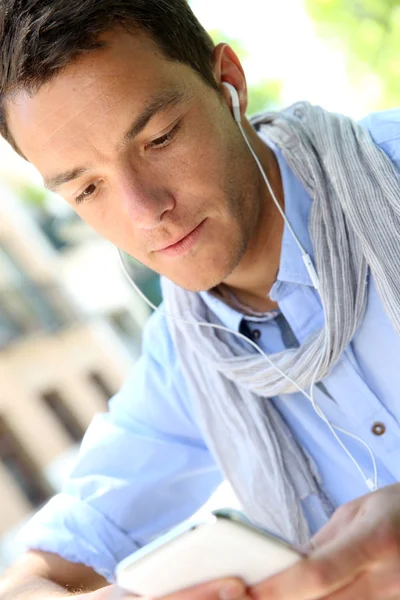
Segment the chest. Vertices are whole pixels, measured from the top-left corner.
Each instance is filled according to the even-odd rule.
[[[380,487],[400,480],[400,339],[385,312],[373,279],[369,282],[367,307],[364,318],[352,341],[333,370],[325,379],[323,389],[315,389],[315,401],[332,425],[347,432],[335,431],[367,477],[373,476],[374,465],[371,456],[372,452],[378,471],[378,480]],[[347,453],[341,447],[326,424],[317,414],[309,400],[299,393],[277,397],[272,400],[290,427],[297,440],[313,457],[323,480],[325,488],[334,502],[339,505],[367,492],[365,482]],[[281,311],[295,337],[301,343],[314,331],[323,326],[323,314],[318,295],[309,286],[292,286],[283,291],[280,303]],[[274,353],[284,349],[289,340],[276,321],[260,324],[248,323],[253,336],[265,352]]]

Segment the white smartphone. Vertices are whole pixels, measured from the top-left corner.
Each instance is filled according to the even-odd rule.
[[[251,524],[241,512],[235,510],[225,509],[212,512],[209,516],[198,522],[186,522],[150,543],[119,563],[116,570],[116,583],[122,588],[139,596],[160,597],[185,588],[216,579],[234,576],[240,578],[248,585],[255,585],[270,576],[290,566],[304,556],[302,552],[281,538]]]

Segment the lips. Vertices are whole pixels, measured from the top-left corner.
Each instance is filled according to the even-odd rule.
[[[196,229],[200,227],[201,223],[195,227],[186,233],[187,234],[182,235],[174,241],[169,243],[168,244],[157,249],[156,252],[167,250],[169,248],[171,248],[177,244],[178,244],[184,240],[193,233]]]
[[[170,259],[183,256],[189,253],[197,244],[203,233],[205,224],[208,219],[204,219],[198,226],[191,230],[186,235],[178,237],[176,241],[161,248],[157,252],[164,257]]]

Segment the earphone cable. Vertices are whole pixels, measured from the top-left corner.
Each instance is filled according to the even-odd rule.
[[[241,333],[232,330],[224,326],[188,320],[176,315],[169,314],[155,306],[141,291],[128,273],[121,251],[118,249],[119,256],[123,271],[129,282],[144,301],[148,305],[153,309],[176,321],[194,326],[212,328],[228,332],[250,344],[280,375],[288,381],[302,394],[310,401],[315,412],[326,424],[334,437],[353,463],[363,478],[369,490],[375,490],[378,486],[378,475],[375,457],[369,445],[359,437],[331,423],[322,410],[315,401],[314,394],[316,379],[328,348],[328,331],[326,325],[326,312],[322,296],[320,293],[321,304],[324,317],[324,339],[323,348],[311,382],[309,394],[303,389],[288,375],[281,370],[257,344]],[[233,86],[225,82],[224,85],[229,89],[232,98],[235,120],[251,154],[254,159],[263,178],[271,197],[282,217],[301,253],[306,268],[309,274],[315,289],[319,291],[319,279],[313,262],[298,239],[280,204],[277,199],[258,157],[252,147],[248,139],[241,123],[239,98],[237,92]],[[367,477],[357,461],[335,431],[340,432],[361,443],[368,450],[373,466],[373,479]]]
[[[369,489],[377,489],[377,471],[375,458],[371,449],[361,438],[339,427],[332,425],[315,401],[313,395],[313,390],[316,375],[314,375],[309,394],[288,375],[281,370],[259,346],[255,342],[239,332],[234,331],[225,326],[209,323],[193,321],[172,314],[162,310],[151,302],[140,289],[129,274],[122,253],[118,248],[118,254],[123,272],[129,283],[146,304],[152,309],[176,321],[194,326],[212,328],[227,332],[245,341],[249,344],[283,377],[288,381],[302,394],[310,401],[315,411],[321,419],[325,422],[337,441],[352,461],[361,475]],[[358,441],[366,447],[370,455],[373,464],[374,472],[373,486],[370,482],[371,478],[367,478],[356,460],[351,453],[336,434],[335,429],[348,436]],[[320,361],[322,360],[324,354],[321,354]],[[319,362],[316,372],[318,371],[320,364]]]

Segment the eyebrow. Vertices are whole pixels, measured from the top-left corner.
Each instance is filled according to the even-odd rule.
[[[61,173],[54,176],[44,178],[44,186],[51,191],[55,191],[64,184],[69,182],[82,176],[89,169],[85,167],[78,167]]]
[[[157,114],[175,106],[183,102],[186,96],[183,91],[175,87],[159,92],[146,106],[139,116],[135,120],[124,135],[124,142],[127,142],[135,138],[146,126],[151,119]]]
[[[157,114],[175,106],[183,102],[187,95],[180,89],[174,87],[162,91],[153,97],[147,104],[139,115],[133,122],[123,136],[123,143],[126,143],[136,137],[147,125],[152,118]],[[80,177],[87,172],[90,168],[81,166],[63,172],[53,176],[45,177],[44,182],[45,187],[51,191],[55,191],[63,185]]]

